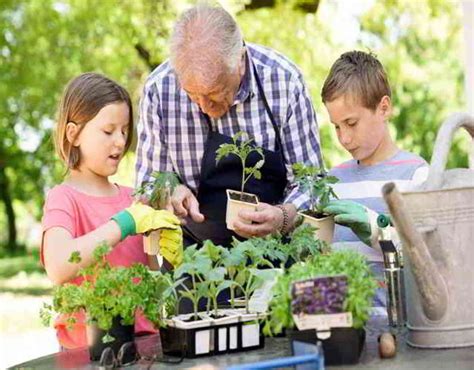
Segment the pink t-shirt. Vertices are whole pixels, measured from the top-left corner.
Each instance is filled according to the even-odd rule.
[[[42,221],[43,233],[53,227],[61,227],[69,231],[74,238],[82,236],[96,229],[100,226],[108,222],[113,215],[131,205],[133,200],[131,188],[117,185],[118,195],[107,197],[92,196],[81,192],[65,184],[61,184],[50,190],[46,199]],[[130,236],[118,243],[106,258],[112,266],[129,266],[136,263],[148,264],[146,255],[143,249],[143,239],[141,235]],[[76,333],[66,332],[64,318],[59,318],[55,324],[61,344],[67,348],[83,347],[86,343],[85,333],[84,316],[80,314],[80,328],[73,328]],[[135,324],[135,332],[156,332],[151,323],[138,313]],[[70,281],[69,283],[80,284],[83,278],[79,277]],[[43,251],[41,245],[41,259],[44,264]]]

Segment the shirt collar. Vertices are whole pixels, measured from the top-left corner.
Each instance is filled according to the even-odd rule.
[[[233,105],[236,105],[242,103],[250,97],[253,97],[256,85],[255,77],[253,71],[253,63],[251,62],[251,58],[250,49],[247,44],[246,48],[245,59],[245,66],[246,66],[244,75],[235,98]]]

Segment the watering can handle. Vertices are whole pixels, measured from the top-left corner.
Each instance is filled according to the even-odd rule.
[[[466,129],[474,140],[474,117],[466,113],[454,113],[445,120],[438,132],[435,143],[429,171],[428,179],[425,184],[430,187],[428,190],[441,188],[442,182],[442,176],[445,170],[447,160],[453,136],[456,130],[463,126]],[[474,145],[472,142],[469,155],[469,167],[474,170]]]

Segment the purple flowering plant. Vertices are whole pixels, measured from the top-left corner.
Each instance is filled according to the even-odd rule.
[[[343,312],[343,306],[346,296],[348,288],[347,279],[346,275],[337,275],[335,276],[327,276],[304,280],[293,283],[292,288],[292,300],[291,304],[293,314],[334,314]]]

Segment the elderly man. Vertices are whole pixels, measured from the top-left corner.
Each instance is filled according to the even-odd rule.
[[[239,28],[234,19],[223,8],[201,5],[185,12],[176,23],[171,39],[171,58],[155,69],[147,80],[141,102],[137,155],[137,185],[147,180],[153,171],[174,171],[182,182],[172,195],[171,201],[175,214],[186,219],[185,235],[192,243],[208,239],[227,246],[234,234],[226,228],[225,220],[226,202],[226,189],[240,189],[242,167],[238,158],[227,158],[224,164],[216,164],[216,150],[221,144],[230,142],[233,135],[240,131],[246,132],[255,143],[264,149],[265,162],[261,180],[249,180],[246,191],[256,194],[261,201],[256,212],[241,212],[239,217],[252,223],[235,222],[235,231],[240,237],[261,236],[276,232],[284,233],[292,227],[298,210],[308,199],[293,183],[292,164],[298,162],[316,165],[322,164],[316,115],[300,71],[291,61],[269,48],[244,42]],[[250,158],[247,165],[253,165],[258,158]]]

